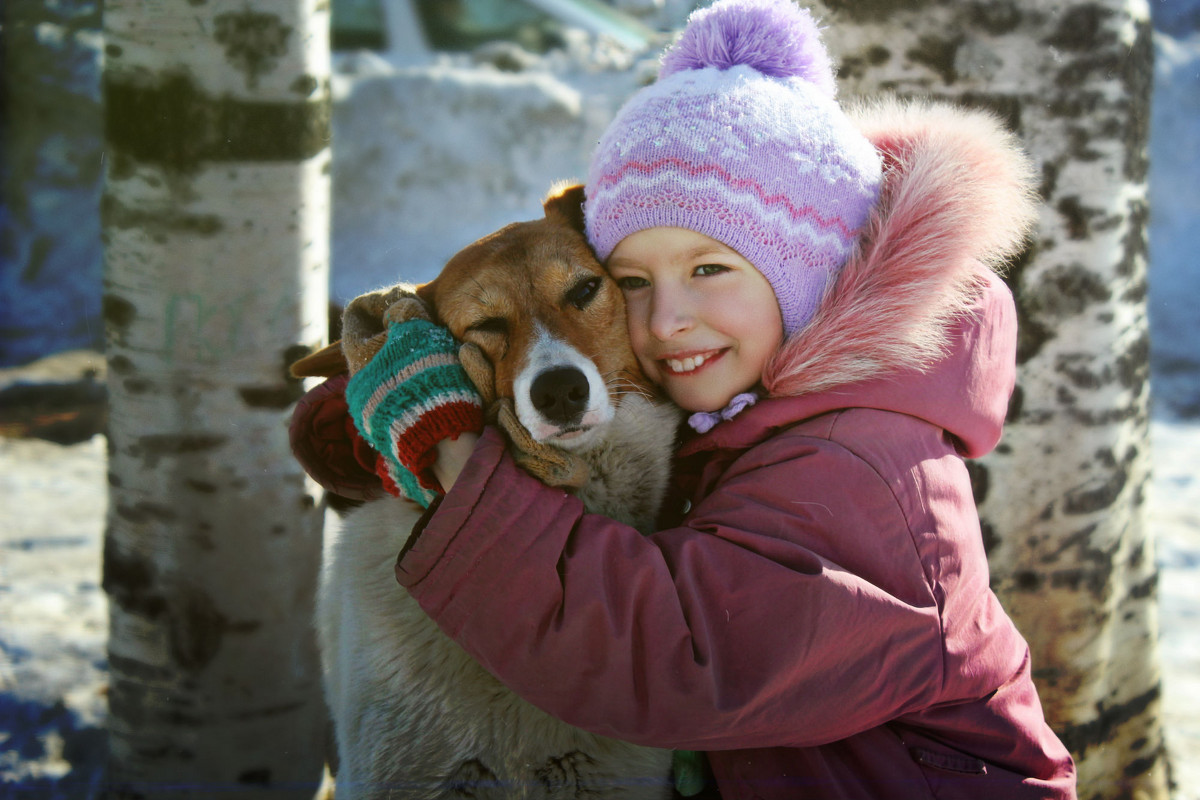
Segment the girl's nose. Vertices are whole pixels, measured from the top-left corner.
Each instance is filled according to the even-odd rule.
[[[666,341],[690,329],[695,323],[689,306],[679,292],[670,291],[656,287],[650,311],[649,328],[651,334],[661,341]]]

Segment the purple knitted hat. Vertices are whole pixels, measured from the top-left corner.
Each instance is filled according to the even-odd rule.
[[[664,54],[658,81],[634,94],[610,124],[593,156],[586,184],[585,216],[589,240],[603,261],[627,235],[655,226],[680,227],[707,235],[738,251],[770,281],[779,304],[788,336],[808,323],[828,285],[845,264],[879,194],[883,161],[868,140],[854,127],[836,103],[833,70],[813,17],[788,0],[722,0],[692,14],[680,39]]]

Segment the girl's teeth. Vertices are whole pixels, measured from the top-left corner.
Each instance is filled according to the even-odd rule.
[[[705,357],[701,355],[693,357],[687,357],[683,359],[667,359],[667,363],[673,372],[681,373],[693,371],[705,363]]]

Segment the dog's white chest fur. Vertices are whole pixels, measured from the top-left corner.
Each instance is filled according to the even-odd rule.
[[[440,631],[394,579],[394,561],[420,511],[409,502],[391,498],[374,502],[351,514],[327,542],[318,601],[318,623],[326,687],[340,752],[336,789],[339,800],[364,797],[413,798],[663,798],[671,796],[669,751],[644,748],[586,733],[556,720],[512,694]],[[601,439],[579,453],[590,466],[592,478],[578,493],[588,509],[650,531],[666,488],[678,411],[670,405],[653,405],[640,396],[627,394]]]

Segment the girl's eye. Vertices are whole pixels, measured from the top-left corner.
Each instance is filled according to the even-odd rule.
[[[701,276],[709,276],[718,274],[729,271],[728,267],[718,264],[703,264],[695,268],[695,274]]]
[[[649,282],[644,278],[633,276],[617,278],[616,282],[619,288],[623,291],[630,291],[648,286]]]

